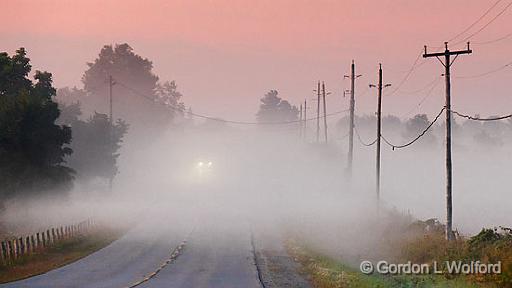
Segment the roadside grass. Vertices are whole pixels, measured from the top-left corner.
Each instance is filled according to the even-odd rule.
[[[473,261],[477,261],[494,264],[501,262],[501,274],[471,274],[464,276],[469,282],[481,285],[476,287],[512,287],[512,230],[509,228],[504,228],[482,229],[480,233],[469,238],[461,237],[454,241],[446,241],[444,235],[444,225],[435,224],[430,226],[432,229],[427,233],[413,233],[394,243],[396,251],[400,251],[399,255],[395,258],[399,264],[409,260],[413,263],[431,263],[435,261],[441,264],[453,260],[462,261],[467,264]],[[412,226],[424,226],[425,221],[416,221]]]
[[[109,231],[102,229],[103,230],[94,232],[89,235],[79,237],[62,242],[56,244],[46,250],[35,253],[31,255],[16,259],[14,263],[8,266],[0,265],[0,283],[5,283],[23,279],[48,272],[49,271],[63,266],[78,260],[91,254],[100,249],[105,247],[120,237],[121,231]]]
[[[397,264],[401,260],[407,259],[414,263],[431,263],[435,260],[439,262],[452,259],[463,260],[469,260],[478,259],[487,263],[494,263],[502,260],[502,274],[485,276],[481,275],[451,275],[447,274],[435,275],[379,275],[375,274],[367,275],[360,272],[358,267],[352,267],[332,258],[322,254],[294,240],[288,240],[286,244],[288,252],[302,267],[302,273],[306,274],[314,288],[340,288],[349,287],[364,288],[377,287],[381,288],[394,287],[446,287],[450,288],[469,287],[512,287],[510,279],[512,247],[508,234],[499,234],[496,230],[484,229],[481,233],[467,240],[462,238],[454,243],[448,243],[440,233],[434,232],[416,237],[411,237],[395,243],[400,255],[395,259]]]

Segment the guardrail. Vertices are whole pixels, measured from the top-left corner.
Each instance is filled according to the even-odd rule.
[[[49,228],[44,231],[35,233],[31,235],[20,237],[13,237],[0,242],[0,255],[1,263],[5,266],[13,264],[16,260],[28,255],[30,255],[34,253],[43,251],[56,244],[68,240],[83,236],[90,232],[94,228],[95,224],[93,220],[89,219],[76,224],[75,224]]]

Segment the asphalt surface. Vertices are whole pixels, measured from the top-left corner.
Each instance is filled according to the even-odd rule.
[[[231,227],[227,224],[208,225],[203,223],[195,229],[189,238],[182,254],[173,262],[160,271],[155,277],[139,286],[149,288],[163,287],[176,288],[217,287],[228,288],[233,287],[258,288],[262,287],[258,277],[258,272],[255,263],[253,250],[251,244],[251,235],[249,229]]]
[[[35,287],[39,288],[74,287],[102,288],[107,287],[131,287],[138,283],[137,287],[218,287],[227,288],[231,287],[258,288],[262,287],[258,275],[251,240],[251,233],[248,225],[238,223],[237,219],[224,220],[220,221],[216,218],[196,223],[192,221],[182,221],[187,223],[169,225],[171,221],[157,217],[146,217],[152,221],[144,221],[121,238],[108,246],[82,259],[68,265],[34,277],[2,285],[0,287]],[[186,239],[186,244],[177,258],[170,262],[171,254]],[[167,261],[166,265],[146,281],[140,281],[152,274]]]
[[[37,276],[6,284],[0,286],[4,288],[11,287],[35,287],[39,288],[74,287],[89,287],[93,288],[114,287],[126,287],[142,278],[157,267],[168,257],[170,253],[186,236],[187,232],[186,227],[169,226],[152,220],[151,224],[140,225],[131,230],[121,238],[108,246],[88,256],[68,265]]]
[[[243,288],[263,288],[265,283],[273,283],[265,287],[308,287],[297,284],[302,281],[296,271],[296,267],[283,251],[265,243],[272,243],[279,240],[265,236],[267,241],[255,240],[249,221],[240,213],[227,213],[222,208],[211,209],[198,219],[196,214],[192,217],[187,217],[176,211],[156,212],[152,215],[145,214],[144,219],[140,219],[139,224],[122,237],[108,246],[86,257],[68,265],[31,278],[0,285],[0,288],[15,287],[60,288],[86,287],[91,288],[116,287],[123,288],[134,287],[199,288],[203,287],[222,288],[238,287]],[[185,243],[178,256],[172,254],[181,243]],[[259,250],[264,251],[265,246],[274,253],[262,255]],[[260,231],[254,234],[264,235]]]

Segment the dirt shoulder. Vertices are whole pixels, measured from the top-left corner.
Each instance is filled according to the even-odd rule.
[[[256,252],[256,264],[258,267],[263,284],[265,288],[284,288],[288,287],[299,288],[309,288],[311,286],[305,275],[300,273],[300,264],[293,259],[287,252],[282,239],[275,237],[270,238],[266,237],[260,237],[256,242],[255,246]]]

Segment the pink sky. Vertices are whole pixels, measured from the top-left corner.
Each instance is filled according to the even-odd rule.
[[[351,59],[356,59],[358,72],[364,75],[358,82],[358,92],[364,92],[369,82],[376,82],[378,62],[383,62],[385,82],[398,85],[404,76],[403,71],[409,69],[424,44],[438,46],[467,27],[497,0],[464,0],[302,1],[196,1],[100,1],[94,0],[56,1],[20,1],[2,0],[4,14],[0,21],[0,50],[12,53],[20,46],[26,47],[35,69],[43,69],[52,72],[57,86],[81,85],[80,80],[87,62],[94,60],[103,44],[128,42],[135,52],[154,61],[155,71],[162,80],[176,80],[187,105],[191,105],[195,112],[237,120],[252,120],[257,109],[259,98],[269,89],[277,89],[281,96],[296,104],[311,95],[316,80],[325,80],[329,90],[334,92],[329,101],[329,111],[341,110],[348,106],[348,101],[340,95],[350,84],[341,78],[349,69]],[[509,113],[512,101],[508,86],[512,75],[512,67],[488,76],[471,80],[453,79],[453,104],[456,109],[472,114],[479,112],[483,115]],[[404,117],[426,95],[426,91],[415,94],[404,93],[421,88],[443,72],[443,67],[432,57],[426,64],[419,67],[397,93],[383,99],[384,114],[391,113]],[[473,45],[473,55],[459,57],[452,71],[454,75],[474,75],[491,70],[512,61],[512,37],[506,40],[487,45]],[[512,7],[492,24],[471,40],[477,42],[495,39],[512,32]],[[443,83],[440,83],[423,105],[411,113],[423,112],[432,115],[443,106]],[[356,99],[359,113],[371,113],[375,110],[376,100],[373,91]],[[476,31],[511,1],[503,0],[486,18],[469,32]]]

